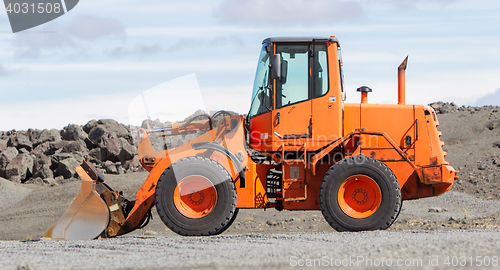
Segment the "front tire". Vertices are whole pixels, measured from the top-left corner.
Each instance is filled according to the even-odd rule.
[[[326,220],[335,230],[341,231],[384,230],[391,226],[399,214],[402,204],[399,183],[391,170],[383,163],[373,158],[364,156],[356,156],[347,158],[335,164],[328,170],[323,179],[320,188],[319,199],[321,211]]]
[[[236,192],[234,184],[230,175],[218,162],[202,157],[187,157],[179,160],[166,169],[158,181],[155,193],[155,203],[159,216],[167,227],[178,234],[186,236],[203,236],[220,234],[228,228],[237,216],[236,200]]]

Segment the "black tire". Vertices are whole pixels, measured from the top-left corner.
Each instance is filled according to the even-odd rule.
[[[186,236],[204,236],[220,234],[228,228],[234,220],[238,212],[236,205],[237,199],[235,186],[227,170],[218,163],[210,159],[202,157],[187,157],[179,160],[166,169],[158,181],[155,193],[155,204],[159,215],[165,225],[175,233]],[[216,201],[211,211],[204,216],[195,218],[189,217],[181,213],[174,203],[174,193],[178,183],[189,176],[194,176],[209,180],[215,189],[216,195]]]
[[[384,230],[391,226],[396,219],[400,212],[402,204],[399,183],[392,171],[383,163],[373,158],[364,156],[356,156],[347,158],[335,164],[328,170],[323,179],[320,188],[319,197],[320,209],[327,222],[337,231],[353,231],[376,230]],[[381,195],[380,202],[377,209],[369,216],[360,218],[349,215],[341,208],[339,200],[339,190],[344,182],[348,179],[356,178],[357,175],[371,178],[378,185]],[[353,192],[353,199],[355,195]]]

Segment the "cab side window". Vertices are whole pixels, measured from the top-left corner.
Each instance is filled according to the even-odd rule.
[[[326,44],[316,44],[314,45],[313,64],[313,75],[312,77],[314,89],[313,98],[316,98],[324,95],[328,92],[329,88],[328,77],[328,66],[327,49]]]
[[[325,43],[312,44],[307,42],[302,44],[276,44],[276,53],[280,54],[282,59],[281,68],[281,76],[276,82],[276,108],[280,108],[286,106],[325,95],[328,91],[328,68],[327,47]]]

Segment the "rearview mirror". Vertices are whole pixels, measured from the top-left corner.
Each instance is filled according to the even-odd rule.
[[[272,79],[277,79],[281,77],[281,55],[279,54],[274,54],[271,59],[271,69]]]
[[[281,66],[281,75],[280,80],[281,84],[286,84],[287,78],[288,65],[288,61],[284,60],[283,59]]]

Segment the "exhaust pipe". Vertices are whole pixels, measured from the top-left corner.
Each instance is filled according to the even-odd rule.
[[[407,66],[408,56],[407,56],[398,68],[398,104],[404,105],[405,103],[405,71]]]
[[[361,92],[361,102],[362,104],[366,104],[367,102],[367,96],[369,92],[372,92],[372,89],[366,86],[362,86],[357,89],[357,92]]]

